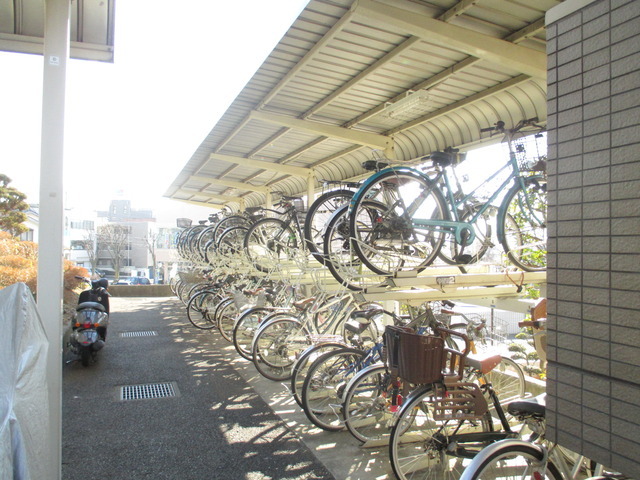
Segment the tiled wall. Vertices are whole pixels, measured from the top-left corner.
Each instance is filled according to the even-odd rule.
[[[640,0],[568,0],[578,8],[572,13],[566,4],[560,18],[551,11],[547,18],[548,60],[549,196],[548,321],[549,325],[548,418],[550,439],[636,478],[640,478]]]

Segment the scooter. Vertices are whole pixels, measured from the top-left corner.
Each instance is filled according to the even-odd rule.
[[[69,350],[77,355],[83,366],[88,366],[91,361],[97,361],[97,352],[105,346],[106,334],[109,318],[108,283],[106,279],[91,281],[83,277],[75,277],[91,284],[91,288],[81,292],[74,316],[72,320],[72,330],[69,341]]]

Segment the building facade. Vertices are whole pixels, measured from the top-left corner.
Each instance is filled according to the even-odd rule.
[[[556,442],[634,478],[640,478],[640,2],[631,0],[569,0],[547,13],[549,164],[548,351],[548,391],[547,402],[548,436]]]

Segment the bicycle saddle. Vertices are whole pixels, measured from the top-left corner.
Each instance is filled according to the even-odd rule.
[[[376,315],[380,313],[381,309],[374,308],[372,309],[362,310],[358,310],[351,313],[351,318],[361,323],[365,323],[369,321]],[[365,322],[362,321],[364,318]]]
[[[368,160],[364,162],[363,161],[362,166],[363,168],[368,171],[379,171],[387,167],[388,167],[389,163],[382,162],[375,160]]]
[[[529,417],[531,416],[544,418],[545,414],[545,408],[546,392],[535,397],[524,400],[520,400],[512,402],[508,405],[508,413],[516,417]]]

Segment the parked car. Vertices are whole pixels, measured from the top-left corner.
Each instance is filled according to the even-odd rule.
[[[114,285],[130,285],[132,282],[132,278],[130,277],[120,277],[117,282],[114,283]]]
[[[131,280],[130,284],[133,285],[150,285],[151,283],[150,279],[149,279],[145,277],[131,277]]]

